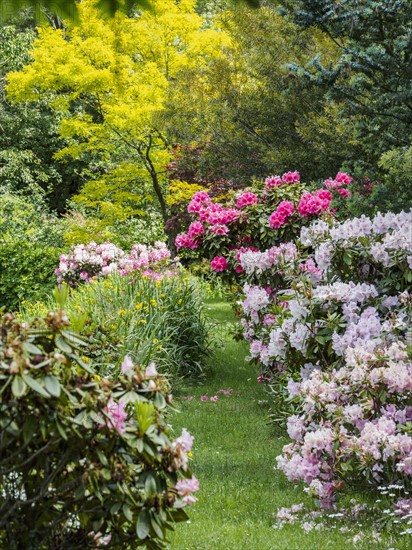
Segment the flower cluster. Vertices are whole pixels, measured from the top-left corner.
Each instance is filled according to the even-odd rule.
[[[301,228],[309,224],[316,217],[330,219],[332,215],[332,207],[333,191],[346,190],[351,181],[351,177],[344,173],[338,173],[335,178],[327,180],[324,187],[312,192],[301,182],[299,172],[291,171],[279,176],[271,176],[266,178],[264,186],[256,182],[250,190],[245,190],[225,204],[214,202],[206,191],[197,191],[188,205],[188,212],[196,218],[189,226],[187,232],[178,234],[175,241],[177,249],[197,250],[212,261],[212,269],[228,276],[244,272],[239,262],[239,252],[252,249],[264,250],[283,240],[294,240],[298,235]],[[216,262],[216,258],[225,260],[226,264]],[[342,193],[337,194],[340,198]]]
[[[58,283],[66,282],[74,287],[81,282],[88,282],[98,276],[105,276],[114,272],[125,275],[135,272],[158,279],[167,276],[177,274],[178,263],[171,260],[171,254],[165,243],[158,241],[152,246],[137,244],[133,245],[129,255],[112,243],[108,242],[99,245],[92,241],[87,245],[79,244],[68,254],[61,254],[59,267],[55,271]]]
[[[412,365],[409,354],[412,311],[412,297],[409,291],[412,278],[410,263],[412,252],[412,212],[395,214],[377,215],[373,220],[365,216],[341,223],[319,220],[302,230],[297,246],[293,244],[282,245],[275,261],[270,261],[271,249],[261,252],[246,251],[240,254],[240,262],[249,281],[244,287],[245,298],[242,302],[244,335],[250,344],[250,358],[258,361],[266,374],[288,376],[287,399],[295,411],[287,420],[287,430],[292,441],[278,458],[278,466],[291,481],[305,481],[309,490],[325,507],[331,505],[337,492],[345,487],[346,482],[367,484],[373,486],[398,480],[410,486],[412,477]]]

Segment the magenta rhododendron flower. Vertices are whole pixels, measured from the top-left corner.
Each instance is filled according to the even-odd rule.
[[[266,189],[270,189],[274,187],[277,187],[283,185],[284,182],[283,182],[281,177],[279,176],[270,176],[265,179],[265,187]]]
[[[256,195],[254,193],[250,192],[245,192],[240,195],[237,199],[236,204],[237,208],[243,208],[249,205],[258,203],[258,199]]]
[[[223,236],[228,234],[229,233],[229,229],[226,225],[220,224],[215,224],[210,227],[210,232],[216,235]]]
[[[228,265],[227,261],[225,257],[223,257],[215,256],[211,262],[211,268],[217,272],[221,272],[227,269]]]
[[[200,397],[200,400],[204,402],[207,401],[208,401],[208,397],[205,395],[204,395]]]
[[[185,233],[178,234],[175,240],[175,244],[178,249],[183,248],[195,249],[199,246],[198,245],[195,240],[192,239],[189,235]]]
[[[205,230],[203,224],[199,222],[192,222],[189,227],[188,232],[188,234],[189,238],[193,239],[203,234]]]
[[[283,182],[286,183],[296,183],[300,182],[300,175],[298,171],[292,171],[294,172],[289,171],[289,172],[283,174],[282,179]]]

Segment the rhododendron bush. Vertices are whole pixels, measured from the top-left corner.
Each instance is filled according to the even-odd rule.
[[[302,229],[296,244],[290,243],[271,248],[263,252],[249,251],[240,254],[240,263],[249,279],[244,288],[243,325],[245,338],[250,342],[250,356],[273,376],[289,377],[287,392],[295,412],[287,421],[287,430],[294,443],[285,447],[277,463],[291,481],[303,480],[322,505],[330,505],[337,492],[349,484],[375,485],[399,482],[410,488],[412,476],[412,392],[411,336],[412,297],[409,291],[412,280],[412,212],[396,214],[389,213],[370,219],[366,216],[341,223],[319,220]]]
[[[194,194],[188,208],[194,219],[186,233],[179,234],[176,239],[176,245],[179,250],[197,251],[211,260],[211,267],[214,271],[230,276],[243,271],[239,261],[239,255],[246,250],[262,250],[276,243],[293,240],[297,237],[302,226],[306,226],[314,219],[320,218],[329,219],[344,199],[351,195],[349,190],[352,178],[344,173],[340,173],[324,182],[322,188],[310,191],[309,187],[301,182],[299,172],[286,172],[283,176],[269,176],[264,183],[256,182],[251,189],[238,193],[233,200],[224,204],[213,201],[207,192],[199,191]]]
[[[129,254],[125,252],[114,244],[109,242],[98,244],[91,242],[87,245],[79,244],[68,254],[61,254],[59,267],[55,271],[58,283],[65,282],[75,287],[81,282],[88,282],[95,277],[107,275],[114,272],[126,275],[137,272],[155,279],[159,279],[165,276],[176,275],[179,265],[177,261],[171,259],[171,253],[165,243],[158,241],[152,246],[137,244],[133,245]]]
[[[140,366],[129,356],[124,357],[116,375],[109,379],[98,376],[88,356],[88,342],[72,331],[65,312],[50,312],[44,321],[20,324],[10,313],[1,319],[0,359],[2,367],[0,375],[0,540],[6,548],[64,548],[79,549],[103,547],[120,548],[143,546],[154,549],[163,547],[167,531],[175,521],[188,520],[184,508],[197,500],[193,493],[199,488],[197,479],[190,473],[189,460],[193,437],[185,430],[175,439],[165,418],[171,401],[168,383],[158,373],[154,364]]]

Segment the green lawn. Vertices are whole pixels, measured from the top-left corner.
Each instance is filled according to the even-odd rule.
[[[255,368],[243,360],[248,351],[245,344],[233,341],[227,331],[227,321],[233,320],[229,306],[222,302],[208,303],[210,316],[217,322],[216,337],[222,339],[223,346],[218,349],[213,360],[212,373],[205,384],[185,387],[176,398],[176,404],[181,412],[173,417],[172,422],[177,435],[184,426],[194,435],[192,470],[200,481],[199,501],[189,510],[190,522],[178,526],[171,538],[171,548],[178,550],[289,550],[346,549],[350,548],[363,549],[375,548],[385,550],[392,548],[398,550],[410,548],[411,540],[391,541],[389,537],[381,543],[372,542],[370,538],[355,545],[351,539],[362,530],[370,536],[371,530],[370,520],[365,526],[348,523],[337,523],[330,519],[328,528],[306,534],[299,524],[288,525],[281,530],[273,528],[273,514],[280,508],[303,502],[313,509],[311,501],[303,492],[301,487],[296,487],[287,481],[283,474],[274,470],[275,460],[286,440],[275,436],[271,427],[266,423],[268,411],[267,395],[263,386],[257,383]],[[221,389],[233,389],[232,396],[218,395],[218,402],[202,402],[199,397],[206,394],[209,398]],[[349,533],[340,533],[340,527],[352,529]],[[186,400],[187,396],[193,396],[193,401]]]

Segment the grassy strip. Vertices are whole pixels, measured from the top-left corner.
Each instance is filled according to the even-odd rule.
[[[187,386],[176,399],[180,412],[171,420],[177,434],[184,425],[195,437],[192,468],[200,482],[199,500],[190,512],[191,522],[177,527],[170,547],[176,550],[314,550],[332,548],[338,550],[375,548],[385,550],[396,548],[398,550],[410,548],[410,539],[393,540],[388,536],[380,542],[372,542],[370,536],[373,528],[371,519],[359,523],[330,519],[324,529],[305,533],[299,522],[277,529],[273,529],[274,519],[272,514],[282,507],[289,507],[293,504],[304,502],[309,510],[314,508],[311,499],[302,492],[302,488],[290,484],[281,473],[274,470],[275,458],[281,451],[286,439],[274,436],[272,429],[265,421],[268,409],[267,396],[262,385],[257,383],[255,370],[243,360],[248,351],[245,345],[232,340],[226,329],[227,322],[233,320],[229,306],[221,302],[209,303],[209,314],[217,324],[216,335],[222,339],[223,345],[216,353],[213,366],[213,374],[203,386]],[[217,394],[218,402],[200,401],[201,395],[213,396]],[[355,544],[352,537],[363,532],[366,537]],[[219,389],[233,389],[231,396],[216,393]],[[357,502],[368,502],[366,496],[356,495]],[[342,527],[349,530],[346,534],[339,531]]]

